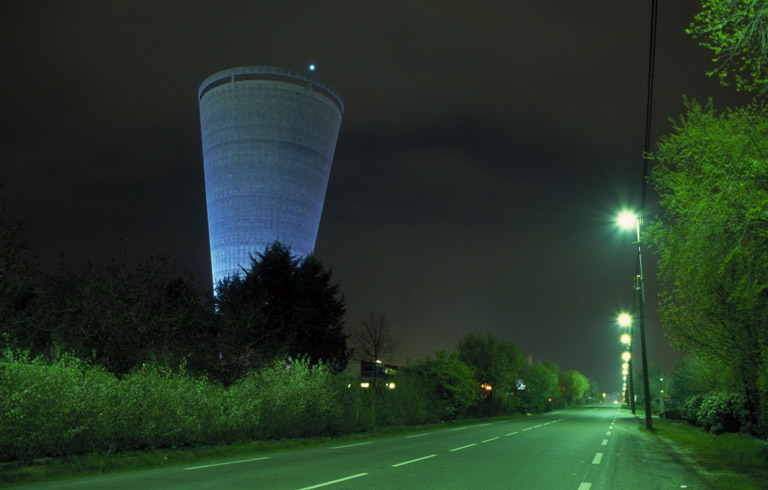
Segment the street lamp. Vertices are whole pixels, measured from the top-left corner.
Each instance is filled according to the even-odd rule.
[[[630,355],[630,359],[625,359],[623,366],[623,370],[626,370],[629,377],[629,405],[632,412],[634,415],[636,412],[635,405],[634,382],[632,369],[631,350],[631,334],[623,334],[621,337],[621,342],[626,345],[626,348]],[[617,316],[617,321],[621,327],[627,327],[631,328],[632,322],[632,318],[630,314],[626,313],[622,313]]]
[[[637,274],[635,280],[635,290],[638,291],[639,299],[639,318],[640,330],[641,352],[643,367],[643,381],[646,427],[649,430],[653,430],[652,423],[648,369],[644,316],[645,306],[645,295],[643,275],[641,237],[640,231],[641,225],[640,220],[635,214],[628,211],[625,211],[619,214],[617,221],[619,225],[622,229],[628,229],[635,228],[637,237]]]

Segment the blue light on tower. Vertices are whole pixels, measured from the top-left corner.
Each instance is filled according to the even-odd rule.
[[[295,255],[306,256],[313,252],[343,110],[343,101],[333,87],[305,73],[275,67],[247,66],[221,71],[207,78],[199,88],[199,98],[211,258],[214,284],[225,277],[240,273],[250,265],[250,256],[276,240],[290,247]]]

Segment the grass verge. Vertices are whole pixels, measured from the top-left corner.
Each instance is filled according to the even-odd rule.
[[[336,437],[311,438],[267,441],[253,441],[229,445],[176,449],[164,449],[149,451],[135,451],[118,454],[106,454],[98,453],[57,458],[44,458],[31,465],[18,465],[14,463],[4,463],[0,468],[0,486],[37,483],[98,475],[204,462],[213,460],[255,455],[288,450],[341,444],[454,426],[472,425],[492,421],[523,417],[523,414],[490,418],[468,419],[455,422],[417,426],[385,426],[369,432],[352,434]]]
[[[689,450],[690,456],[700,464],[717,482],[718,488],[729,490],[768,489],[768,442],[756,439],[745,434],[723,434],[715,435],[681,421],[654,419],[654,434],[667,439]]]

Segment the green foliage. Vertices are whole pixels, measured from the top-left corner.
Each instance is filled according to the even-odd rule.
[[[558,380],[558,373],[546,365],[539,363],[526,366],[522,372],[521,376],[526,388],[520,394],[525,403],[520,409],[525,412],[543,412],[552,408],[552,401],[560,395],[560,388]]]
[[[35,289],[33,301],[24,311],[24,322],[4,327],[11,348],[30,350],[35,355],[50,355],[57,351],[70,352],[82,359],[89,359],[119,376],[145,363],[158,363],[175,367],[185,362],[190,370],[200,372],[210,369],[215,361],[215,332],[212,328],[212,306],[203,299],[208,295],[198,286],[196,278],[177,274],[173,262],[163,256],[153,257],[133,267],[129,266],[126,255],[122,254],[107,267],[87,263],[79,272],[66,271],[58,275],[49,277]]]
[[[301,437],[323,435],[336,435],[348,427],[348,409],[342,401],[348,391],[345,381],[337,376],[323,363],[310,364],[308,360],[297,360],[288,365],[278,362],[244,376],[229,388],[227,397],[233,433],[244,439],[268,439],[286,437]]]
[[[671,372],[670,395],[675,402],[681,404],[694,395],[707,393],[713,390],[724,390],[733,387],[733,382],[729,378],[730,373],[719,359],[711,359],[706,361],[702,358],[692,353],[688,353],[677,361]]]
[[[685,402],[683,408],[681,412],[683,419],[694,425],[698,425],[698,416],[702,403],[704,399],[704,395],[699,394],[689,397]]]
[[[364,390],[368,396],[378,396],[376,408],[377,425],[407,425],[435,423],[440,421],[445,410],[444,402],[438,395],[439,391],[436,380],[414,367],[406,366],[401,368],[395,378],[396,386],[395,390],[383,389],[377,393],[373,390]]]
[[[227,389],[218,383],[162,368],[146,367],[119,379],[107,372],[89,367],[71,356],[49,364],[41,359],[33,361],[6,353],[6,362],[0,363],[0,461],[18,460],[27,461],[38,457],[101,452],[120,452],[130,450],[226,443],[241,440],[329,435],[355,430],[353,395],[347,380],[320,363],[313,365],[302,359],[289,365],[277,364],[251,373]]]
[[[109,440],[115,412],[113,395],[116,381],[113,375],[98,370],[88,369],[77,359],[67,357],[50,365],[37,361],[31,364],[11,358],[8,362],[0,363],[0,460],[16,459],[27,461],[39,456],[89,452],[104,448],[105,441]]]
[[[473,369],[462,362],[456,352],[448,355],[443,351],[437,351],[434,358],[429,357],[413,365],[412,368],[417,371],[427,385],[432,387],[430,395],[435,397],[438,406],[437,413],[439,413],[442,420],[451,420],[464,415],[469,407],[476,405],[479,398],[479,387],[475,379],[475,374]]]
[[[708,75],[716,75],[722,85],[728,85],[729,77],[735,81],[737,90],[744,91],[758,90],[765,92],[768,80],[768,5],[764,0],[701,0],[702,11],[697,14],[694,21],[685,32],[700,40],[699,44],[713,51],[715,56],[712,61],[717,65]]]
[[[521,371],[525,364],[525,359],[520,348],[512,342],[501,339],[489,333],[485,335],[470,332],[465,334],[459,341],[457,345],[457,352],[460,360],[474,369],[476,385],[490,384],[496,394],[510,393],[514,390]]]
[[[718,114],[710,102],[704,106],[686,100],[687,114],[675,124],[673,134],[662,138],[653,157],[657,162],[651,177],[664,209],[664,220],[659,220],[648,230],[660,255],[659,274],[662,286],[660,311],[667,336],[680,351],[695,353],[704,360],[717,362],[724,366],[738,389],[746,395],[754,427],[768,435],[768,421],[765,411],[768,394],[758,383],[768,370],[768,232],[768,154],[762,145],[768,135],[768,120],[764,106],[756,104]]]
[[[117,389],[114,422],[115,430],[111,450],[120,450],[183,446],[226,441],[226,427],[222,426],[225,406],[221,402],[224,391],[221,386],[180,373],[174,373],[164,368],[148,367],[132,373],[122,379]]]
[[[686,400],[682,412],[683,418],[691,424],[699,426],[712,433],[735,432],[745,429],[745,425],[749,424],[749,416],[747,408],[747,401],[744,395],[724,392],[717,392],[704,395],[695,395]]]
[[[321,360],[339,372],[346,367],[349,354],[343,329],[344,301],[340,297],[338,285],[331,283],[331,274],[313,257],[297,258],[292,255],[289,248],[275,242],[252,258],[251,266],[241,275],[227,278],[218,284],[216,302],[219,315],[220,349],[233,371],[231,378],[235,378],[250,369],[268,365],[277,359],[304,356],[315,362]]]
[[[573,404],[582,402],[585,395],[589,388],[589,380],[576,370],[569,370],[560,374],[558,378],[561,388],[563,397],[566,404]]]

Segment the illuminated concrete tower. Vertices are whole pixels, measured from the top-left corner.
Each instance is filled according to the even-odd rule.
[[[228,276],[241,273],[241,268],[250,266],[250,255],[276,240],[290,247],[295,255],[304,256],[311,254],[314,247],[343,110],[343,101],[334,88],[306,73],[276,67],[246,66],[221,71],[207,78],[200,87],[198,94],[200,111],[211,258],[214,284]]]

